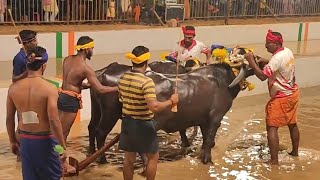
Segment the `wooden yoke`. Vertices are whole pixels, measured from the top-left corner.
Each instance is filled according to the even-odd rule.
[[[106,151],[111,148],[114,144],[118,142],[120,138],[120,134],[116,135],[111,141],[106,144],[101,148],[89,157],[79,163],[75,158],[71,157],[69,157],[69,164],[75,168],[76,169],[76,173],[73,175],[79,175],[79,171],[83,170],[85,168],[94,161]]]

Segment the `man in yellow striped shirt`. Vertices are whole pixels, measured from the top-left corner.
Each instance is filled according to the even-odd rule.
[[[125,151],[123,175],[125,180],[133,180],[134,163],[136,159],[136,154],[137,152],[146,154],[148,160],[145,174],[148,180],[153,180],[155,178],[157,167],[157,162],[159,157],[158,148],[158,144],[155,126],[153,121],[154,113],[159,112],[178,103],[178,94],[173,94],[168,101],[160,102],[156,100],[155,85],[152,79],[148,77],[144,74],[148,65],[148,61],[150,58],[150,54],[149,49],[143,46],[138,46],[133,49],[132,53],[128,53],[125,57],[131,59],[133,66],[132,70],[124,74],[119,80],[118,86],[119,90],[119,98],[123,105],[122,110],[122,123],[119,148]]]

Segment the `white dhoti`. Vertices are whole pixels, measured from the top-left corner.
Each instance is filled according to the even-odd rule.
[[[131,11],[129,10],[128,9],[130,5],[130,0],[121,0],[121,3],[122,13],[126,13],[127,11]]]

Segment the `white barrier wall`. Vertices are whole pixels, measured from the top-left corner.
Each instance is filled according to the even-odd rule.
[[[49,57],[51,58],[55,58],[60,56],[65,57],[70,54],[69,52],[74,50],[74,45],[79,37],[85,35],[92,37],[95,41],[95,54],[107,54],[124,53],[133,49],[138,43],[147,46],[152,51],[172,49],[179,38],[179,33],[181,33],[181,27],[175,28],[161,28],[126,30],[113,30],[93,32],[67,32],[63,33],[59,32],[55,33],[39,33],[38,38],[39,45],[40,45],[48,49]],[[297,41],[301,36],[301,40],[305,40],[320,39],[320,35],[319,30],[320,26],[320,22],[311,22],[309,23],[292,23],[274,24],[252,25],[239,25],[217,26],[200,26],[196,28],[197,39],[204,42],[208,46],[215,44],[224,44],[228,45],[237,44],[245,44],[264,43],[266,33],[268,29],[281,32],[283,35],[285,41]],[[16,35],[4,35],[0,37],[0,41],[5,42],[6,48],[0,52],[0,61],[7,61],[12,59],[19,49],[20,47],[15,38]],[[302,30],[299,34],[299,29],[300,25]]]
[[[320,37],[320,23],[309,23],[308,38],[311,39],[319,39]],[[320,47],[318,47],[319,48],[320,50]]]

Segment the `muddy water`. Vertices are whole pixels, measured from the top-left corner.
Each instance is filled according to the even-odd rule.
[[[222,123],[217,136],[216,147],[212,148],[213,165],[203,165],[198,158],[200,153],[200,147],[202,142],[200,130],[197,134],[192,127],[188,131],[188,136],[192,143],[191,147],[185,149],[180,147],[180,140],[177,133],[167,134],[161,131],[158,132],[160,144],[160,158],[158,167],[157,178],[161,180],[174,179],[206,180],[207,179],[290,179],[319,179],[320,175],[319,171],[320,167],[320,110],[320,97],[318,93],[320,90],[320,86],[317,87],[302,89],[299,113],[299,125],[301,136],[299,157],[293,158],[287,154],[291,148],[291,144],[288,129],[284,127],[279,129],[280,145],[280,166],[269,166],[262,162],[269,159],[265,128],[264,115],[264,106],[268,99],[268,95],[258,95],[249,97],[245,97],[236,99],[232,108],[223,119]],[[82,171],[78,177],[73,177],[65,178],[70,180],[77,179],[81,180],[90,179],[98,180],[107,179],[122,179],[122,172],[123,152],[119,151],[116,144],[106,154],[109,163],[104,165],[92,164]],[[0,134],[0,180],[13,179],[21,179],[21,164],[16,162],[16,158],[10,151],[6,134]],[[86,155],[86,149],[88,145],[87,126],[88,122],[85,121],[74,125],[68,143],[70,150],[70,155],[80,160],[84,159]],[[141,160],[136,162],[135,179],[144,179],[137,174],[141,171]],[[108,137],[108,141],[120,131],[120,121]]]

